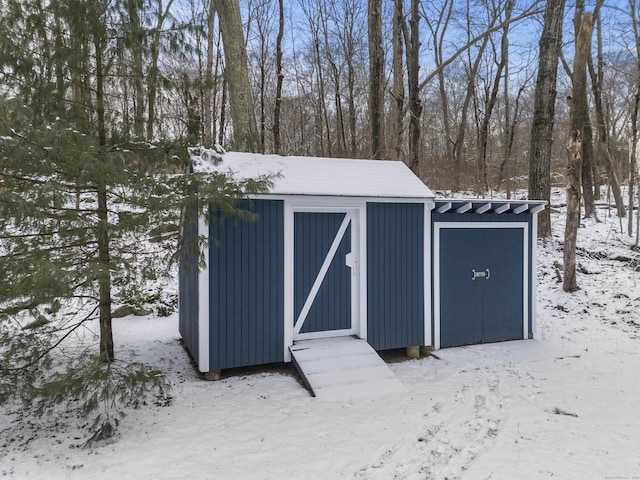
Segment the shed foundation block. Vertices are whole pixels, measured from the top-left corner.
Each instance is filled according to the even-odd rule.
[[[410,346],[406,348],[406,356],[412,359],[416,359],[420,358],[420,347],[418,346]]]
[[[216,381],[221,379],[221,370],[212,370],[214,371],[210,371],[204,372],[204,376],[205,380],[210,381]]]
[[[428,356],[433,354],[434,348],[432,345],[427,345],[429,346],[420,346],[420,352],[421,356]]]

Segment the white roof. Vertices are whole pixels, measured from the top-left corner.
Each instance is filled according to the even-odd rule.
[[[300,157],[231,152],[221,153],[211,150],[197,148],[190,151],[195,172],[231,172],[239,179],[252,178],[261,175],[279,175],[269,193],[281,195],[306,195],[397,198],[433,198],[434,195],[402,161],[367,160],[312,157]]]

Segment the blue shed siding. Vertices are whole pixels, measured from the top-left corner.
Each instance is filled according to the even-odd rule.
[[[294,322],[300,314],[328,252],[345,217],[345,213],[296,212],[294,218]],[[351,250],[351,225],[349,225],[341,241],[303,325],[301,333],[347,329],[351,329],[351,270],[345,263],[346,256]]]
[[[181,239],[181,248],[179,256],[179,331],[187,348],[193,357],[197,359],[199,354],[198,345],[198,303],[199,299],[198,284],[198,258],[199,254],[198,237],[198,213],[196,204],[191,204],[186,209],[183,216]]]
[[[209,267],[210,297],[210,371],[243,366],[280,362],[284,360],[284,233],[283,200],[255,200],[247,204],[251,210],[257,214],[257,221],[241,221],[221,218],[218,213],[212,213],[209,232],[210,238],[219,241],[219,246],[210,245]]]
[[[533,237],[534,233],[533,227],[534,215],[529,213],[515,214],[506,214],[486,213],[482,214],[470,213],[461,214],[451,213],[446,213],[442,214],[432,211],[431,216],[432,225],[438,222],[465,222],[502,223],[517,222],[521,223],[526,222],[529,228],[529,236],[527,240],[528,250],[528,269],[530,278],[535,269],[534,258],[532,258],[533,246],[533,242],[538,240]],[[532,282],[536,280],[534,274],[533,280],[529,282],[528,297],[528,333],[532,334],[533,295]],[[431,244],[434,245],[435,228],[431,228]],[[434,265],[434,249],[432,248],[430,252],[432,265]],[[434,306],[433,289],[431,290],[432,300],[431,305]],[[432,332],[433,330],[433,320],[434,316],[432,311]],[[432,277],[432,286],[436,280]]]
[[[424,203],[383,203],[369,202],[367,209],[367,340],[377,350],[391,349],[424,344]]]

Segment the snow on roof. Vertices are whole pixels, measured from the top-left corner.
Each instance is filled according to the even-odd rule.
[[[393,161],[291,156],[267,155],[250,153],[224,152],[196,148],[190,150],[194,172],[231,172],[240,179],[256,177],[260,175],[279,174],[269,194],[399,198],[433,198],[434,194],[411,171],[402,161]]]

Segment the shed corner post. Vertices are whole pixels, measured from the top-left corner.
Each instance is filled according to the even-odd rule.
[[[293,344],[293,340],[294,306],[293,294],[294,270],[293,260],[294,236],[293,224],[294,216],[292,203],[289,199],[285,199],[283,205],[284,251],[284,287],[283,291],[284,297],[284,316],[283,320],[284,324],[284,362],[291,362],[291,355],[290,348]]]
[[[209,273],[210,253],[211,243],[209,235],[209,223],[205,217],[201,215],[198,219],[198,237],[208,239],[200,248],[205,250],[200,252],[205,260],[205,265],[199,269],[198,278],[198,365],[200,371],[205,373],[210,371],[210,303],[209,280]],[[206,214],[210,216],[209,208]]]
[[[531,330],[529,333],[529,339],[537,338],[537,265],[538,261],[537,256],[538,234],[538,213],[536,210],[532,216],[530,237],[531,251],[531,264],[530,279],[531,301],[530,309],[531,321]]]
[[[424,298],[424,347],[429,347],[433,348],[435,344],[432,328],[433,315],[432,302],[433,281],[432,274],[432,232],[431,211],[435,206],[434,198],[430,198],[424,201],[424,213],[423,240],[424,250],[423,254],[424,268],[423,292]]]
[[[358,327],[360,339],[368,340],[368,292],[367,269],[368,264],[367,239],[367,225],[368,205],[365,199],[360,207],[356,209],[358,220],[358,231],[357,238],[359,242],[358,251],[359,251],[358,268],[359,270],[358,275],[359,279],[357,287],[359,300],[358,311],[358,317],[359,323]]]

